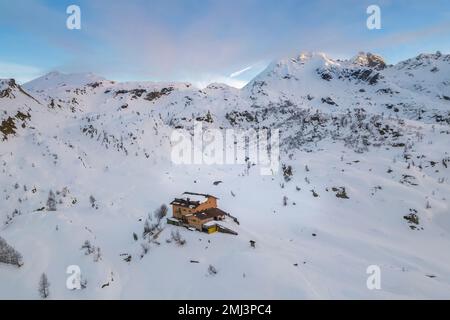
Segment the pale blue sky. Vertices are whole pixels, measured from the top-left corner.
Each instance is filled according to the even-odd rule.
[[[237,85],[244,83],[261,71],[270,60],[295,55],[302,51],[321,51],[338,58],[348,58],[360,51],[369,51],[383,55],[389,63],[394,63],[422,52],[450,52],[450,1],[446,0],[370,0],[303,0],[129,0],[125,1],[111,0],[54,1],[50,0],[0,0],[0,78],[14,77],[22,82],[54,70],[65,72],[91,72],[116,80],[177,80],[204,84],[211,81],[221,81]],[[382,12],[382,29],[369,31],[366,27],[366,7],[371,4],[380,5]],[[66,25],[66,9],[71,3],[81,6],[82,30],[67,30]],[[239,73],[234,77],[229,76],[234,73]],[[237,72],[248,68],[244,73]]]

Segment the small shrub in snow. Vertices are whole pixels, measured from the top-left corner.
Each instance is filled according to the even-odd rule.
[[[98,207],[96,199],[91,195],[89,198],[90,203],[92,208],[98,209]]]
[[[91,244],[89,240],[86,240],[83,244],[81,248],[85,250],[85,255],[89,255],[93,253],[94,251],[93,247],[94,248]]]
[[[92,245],[89,240],[86,240],[83,244],[81,248],[83,250],[85,250],[85,255],[93,255],[93,258],[94,262],[98,262],[98,261],[102,260],[101,248]]]
[[[178,245],[183,246],[186,242],[186,240],[182,238],[178,230],[176,230],[171,232],[171,236],[172,240],[176,242]]]
[[[102,256],[100,247],[94,247],[94,262],[98,262],[98,261],[102,260]]]
[[[47,210],[50,211],[56,211],[56,198],[54,192],[51,190],[50,190],[47,201]]]
[[[410,229],[415,230],[423,230],[423,228],[420,228],[419,223],[420,223],[418,213],[419,212],[415,209],[409,209],[410,213],[409,214],[404,216],[403,218],[408,221]]]
[[[283,164],[282,167],[284,180],[287,182],[290,181],[293,175],[293,171],[291,166]]]
[[[208,270],[209,275],[216,275],[218,272],[216,268],[212,265],[209,265]]]
[[[142,243],[141,244],[142,251],[141,258],[142,258],[147,254],[150,248],[149,244],[144,242]]]
[[[67,197],[67,196],[69,193],[69,189],[66,187],[64,187],[61,192],[62,197],[65,197],[63,198]]]
[[[11,213],[13,214],[9,215],[6,215],[6,218],[4,224],[5,226],[10,225],[13,221],[13,219],[17,216],[18,216],[22,214],[20,210],[16,209]]]
[[[80,283],[80,285],[81,289],[85,289],[87,288],[87,284],[88,284],[87,280],[83,278],[81,278]]]
[[[345,187],[334,187],[333,186],[332,191],[336,193],[336,197],[344,199],[349,199],[348,195],[347,195]]]

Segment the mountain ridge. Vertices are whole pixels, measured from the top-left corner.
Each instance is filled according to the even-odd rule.
[[[0,232],[3,239],[24,257],[20,268],[0,263],[0,298],[38,298],[37,286],[39,275],[45,272],[49,277],[51,297],[59,299],[149,298],[196,299],[307,299],[318,298],[367,299],[447,298],[450,291],[450,198],[450,102],[447,98],[449,78],[447,58],[439,55],[415,58],[397,70],[394,65],[380,69],[380,59],[360,54],[357,62],[334,60],[322,55],[306,54],[272,65],[241,90],[216,83],[200,89],[186,83],[114,82],[94,75],[61,77],[56,73],[22,88],[12,80],[0,81],[0,139]],[[248,158],[243,164],[173,164],[172,153],[177,142],[171,136],[177,129],[191,137],[198,122],[205,129],[257,132],[261,129],[279,130],[279,170],[271,176],[261,176],[258,160]],[[156,218],[152,212],[185,191],[213,194],[219,198],[220,208],[238,218],[239,225],[230,220],[223,223],[239,235],[205,234],[174,226]],[[66,290],[66,272],[68,265],[78,265],[87,284],[84,290]],[[368,267],[376,265],[382,272],[382,290],[369,290],[366,285]],[[186,242],[180,246],[173,236],[177,231]],[[219,271],[214,276],[207,272],[211,264]],[[72,83],[64,83],[63,79],[74,79]]]
[[[381,56],[367,52],[360,52],[351,58],[342,60],[330,59],[327,54],[319,52],[307,51],[308,52],[303,52],[296,56],[273,61],[260,73],[264,73],[269,67],[286,61],[298,59],[304,62],[312,57],[318,57],[322,56],[324,60],[328,60],[328,62],[342,62],[353,63],[362,66],[378,68],[378,64],[381,64],[383,69],[398,66],[398,67],[407,65],[418,61],[418,60],[427,58],[429,61],[437,58],[441,58],[445,61],[450,61],[450,54],[448,55],[443,54],[439,51],[435,53],[421,53],[416,56],[399,62],[394,65],[388,65]],[[57,71],[52,71],[25,83],[22,86],[26,88],[33,89],[33,82],[40,80],[51,80],[52,78],[61,77],[60,82],[71,78],[75,80],[84,76],[91,80],[82,80],[81,83],[88,84],[93,82],[108,81],[113,81],[90,72],[78,73],[65,73]],[[126,83],[140,83],[144,82],[159,83],[154,81],[126,81]],[[167,83],[186,83],[184,82],[172,81]],[[229,86],[225,84],[219,83],[222,85]],[[373,65],[370,63],[376,63]],[[187,83],[191,85],[193,83]],[[210,85],[215,83],[210,83]],[[251,82],[253,79],[248,82]]]

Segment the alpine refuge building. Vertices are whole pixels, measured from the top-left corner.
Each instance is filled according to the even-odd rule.
[[[176,198],[171,202],[173,214],[173,218],[169,218],[168,222],[173,224],[182,225],[186,225],[194,228],[200,231],[211,233],[219,231],[220,226],[215,221],[223,221],[228,214],[217,207],[217,200],[219,199],[212,195],[189,192],[184,192],[181,198]]]

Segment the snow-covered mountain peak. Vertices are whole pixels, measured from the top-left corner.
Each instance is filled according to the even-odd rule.
[[[388,68],[384,71],[384,75],[397,85],[412,92],[419,93],[423,95],[434,99],[438,99],[439,102],[443,102],[442,108],[446,109],[450,100],[450,55],[446,55],[439,52],[432,54],[422,53],[415,57],[398,63],[392,67]]]
[[[442,54],[439,50],[435,53],[423,53],[413,58],[400,62],[396,66],[395,64],[395,69],[400,70],[406,69],[407,70],[412,70],[420,68],[435,67],[442,65],[446,66],[450,69],[450,55]],[[435,72],[439,70],[434,70]]]
[[[371,54],[361,53],[354,59],[344,61],[330,58],[325,53],[305,52],[296,57],[282,60],[273,63],[245,87],[252,100],[259,103],[264,101],[278,102],[287,101],[302,104],[307,101],[307,105],[315,105],[319,107],[323,104],[337,106],[332,96],[348,96],[348,90],[355,92],[361,89],[354,85],[371,86],[375,85],[384,77],[379,73],[385,66],[385,62],[381,57]],[[314,100],[314,96],[320,98]]]
[[[30,95],[25,91],[23,89],[15,80],[16,79],[0,79],[0,98],[6,98],[10,99],[25,98],[25,100],[31,99],[35,102],[37,102],[34,97]],[[0,104],[0,106],[2,106],[2,104]]]
[[[62,87],[81,87],[87,84],[99,82],[106,80],[104,78],[96,75],[92,73],[75,73],[67,74],[56,71],[54,71],[31,81],[23,85],[25,88],[32,91],[42,91],[61,88]]]
[[[223,83],[212,83],[207,86],[207,87],[203,89],[203,91],[212,94],[218,94],[222,92],[223,93],[230,93],[239,94],[239,92],[240,90],[236,88]]]
[[[375,54],[363,52],[359,52],[356,56],[351,59],[351,62],[360,66],[362,66],[377,69],[375,70],[380,70],[385,69],[387,65],[384,59],[380,56]]]
[[[0,79],[0,90],[2,90],[8,88],[19,88],[20,86],[16,81],[14,78],[3,78],[5,79]]]
[[[313,62],[321,64],[329,65],[333,65],[337,63],[335,61],[329,57],[324,53],[320,52],[303,52],[297,57],[296,61],[304,63],[307,62]]]
[[[267,68],[248,84],[246,87],[249,88],[253,87],[255,84],[263,82],[266,83],[275,81],[275,79],[280,80],[285,80],[296,79],[310,75],[315,70],[319,68],[324,68],[336,65],[339,63],[329,58],[324,53],[308,52],[304,52],[295,57],[286,58],[270,63]]]
[[[13,79],[0,79],[0,91],[1,91],[13,88],[17,86],[15,80]]]

